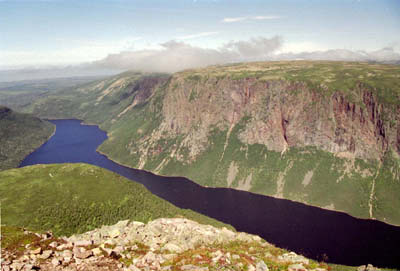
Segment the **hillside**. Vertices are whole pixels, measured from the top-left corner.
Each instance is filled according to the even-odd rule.
[[[1,223],[10,226],[22,226],[30,229],[46,231],[50,230],[57,235],[68,235],[85,232],[101,226],[114,224],[120,220],[131,219],[144,222],[161,217],[171,217],[182,216],[206,224],[221,226],[225,224],[189,210],[180,209],[150,193],[144,186],[104,169],[85,164],[53,164],[51,165],[39,165],[7,170],[0,172],[0,196],[2,209],[1,216]]]
[[[105,226],[86,233],[65,238],[56,237],[50,232],[40,234],[19,228],[4,226],[2,244],[2,270],[55,270],[91,270],[95,271],[118,270],[130,271],[149,270],[165,270],[178,271],[182,270],[201,271],[213,270],[282,271],[377,271],[381,270],[369,264],[358,267],[351,267],[315,262],[295,253],[280,249],[268,243],[257,236],[244,233],[237,233],[224,228],[220,229],[181,218],[160,218],[146,224],[141,222],[124,220],[114,225]]]
[[[53,92],[60,91],[64,89],[68,89],[75,88],[80,85],[102,78],[103,77],[71,77],[67,78],[59,78],[32,80],[28,80],[9,82],[0,82],[0,104],[8,107],[19,112],[21,107],[23,107],[45,94]]]
[[[54,131],[54,127],[51,123],[44,121],[32,116],[32,115],[17,113],[6,107],[0,106],[0,171],[6,169],[17,167],[22,160],[26,156],[48,140],[48,139]]]
[[[209,186],[230,187],[297,201],[330,209],[344,211],[358,217],[373,218],[395,224],[400,224],[400,117],[400,66],[361,63],[296,61],[290,62],[252,63],[217,66],[177,73],[169,77],[164,75],[128,73],[86,85],[76,89],[57,93],[41,98],[31,105],[26,110],[45,117],[74,117],[98,124],[108,132],[109,138],[99,149],[120,163],[166,175],[178,175],[185,176],[200,184]]]

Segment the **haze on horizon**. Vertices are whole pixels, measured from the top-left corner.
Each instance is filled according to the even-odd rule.
[[[85,75],[104,75],[132,69],[143,71],[172,72],[194,67],[248,61],[305,59],[321,60],[377,61],[387,63],[398,63],[400,59],[400,0],[283,0],[279,1],[261,0],[181,0],[167,1],[159,0],[139,1],[117,0],[0,0],[0,81],[5,81]]]

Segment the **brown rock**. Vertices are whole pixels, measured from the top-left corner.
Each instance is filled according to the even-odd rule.
[[[86,250],[85,248],[81,247],[74,247],[73,251],[75,258],[81,259],[85,259],[93,255],[93,254],[92,250]]]

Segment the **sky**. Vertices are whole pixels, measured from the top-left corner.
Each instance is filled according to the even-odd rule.
[[[375,52],[374,57],[383,55],[387,58],[400,53],[400,0],[249,0],[245,1],[227,0],[146,0],[140,1],[114,0],[0,0],[0,70],[54,67],[87,63],[95,63],[103,68],[118,68],[125,69],[146,64],[146,70],[158,59],[165,62],[158,70],[162,70],[174,60],[189,64],[177,66],[172,71],[193,66],[244,60],[254,60],[275,59],[278,54],[282,58],[299,58],[300,54],[333,50],[342,50],[354,52]],[[341,51],[332,58],[346,54]],[[203,59],[215,57],[215,61]]]

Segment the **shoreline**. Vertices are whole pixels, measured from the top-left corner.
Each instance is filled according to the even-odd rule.
[[[109,157],[107,154],[101,151],[97,147],[96,152],[104,156],[111,161],[119,165],[132,169],[139,170],[162,177],[173,178],[185,178],[190,181],[204,188],[208,188],[213,189],[213,188],[224,189],[231,189],[237,191],[241,191],[253,194],[253,195],[264,196],[272,198],[278,200],[287,200],[294,203],[301,204],[306,206],[313,207],[327,211],[335,212],[344,214],[356,219],[376,221],[384,223],[388,225],[396,227],[400,227],[400,224],[398,225],[386,222],[386,221],[379,220],[375,218],[362,217],[358,217],[346,212],[342,210],[334,210],[315,205],[314,205],[285,198],[281,198],[270,195],[263,194],[251,191],[241,190],[236,188],[219,186],[205,186],[198,183],[194,181],[186,176],[182,176],[176,175],[172,176],[168,175],[164,175],[147,170],[132,167]],[[108,133],[103,130],[102,131],[106,132],[108,139]]]
[[[57,128],[55,124],[53,124],[47,120],[46,119],[42,119],[40,120],[44,120],[51,124],[53,127],[53,131],[49,137],[42,143],[31,151],[31,152],[26,155],[20,160],[18,165],[17,167],[18,169],[21,165],[21,164],[25,159],[27,157],[30,155],[45,144],[55,135]]]
[[[306,206],[313,207],[327,211],[333,212],[340,213],[344,214],[356,219],[365,220],[377,221],[395,227],[400,227],[400,224],[398,225],[386,222],[386,221],[379,220],[375,218],[362,217],[358,217],[341,210],[334,210],[314,205],[285,198],[280,198],[270,195],[263,194],[251,191],[242,190],[235,188],[219,186],[206,186],[202,185],[191,179],[186,176],[172,175],[174,176],[168,175],[164,175],[147,170],[133,167],[113,159],[107,154],[99,150],[100,146],[109,138],[108,132],[100,128],[98,124],[88,122],[84,120],[76,118],[53,118],[45,120],[76,120],[81,121],[81,125],[92,126],[97,126],[97,128],[105,133],[107,137],[96,149],[96,152],[104,156],[111,161],[117,164],[125,167],[131,169],[144,171],[148,173],[162,177],[171,178],[185,178],[194,183],[202,187],[208,189],[206,188],[232,189],[236,191],[241,191],[249,193],[260,196],[264,196],[272,198],[278,200],[287,200],[294,203],[301,204]],[[52,137],[55,133],[56,129],[55,129]],[[29,153],[26,157],[30,155]]]

